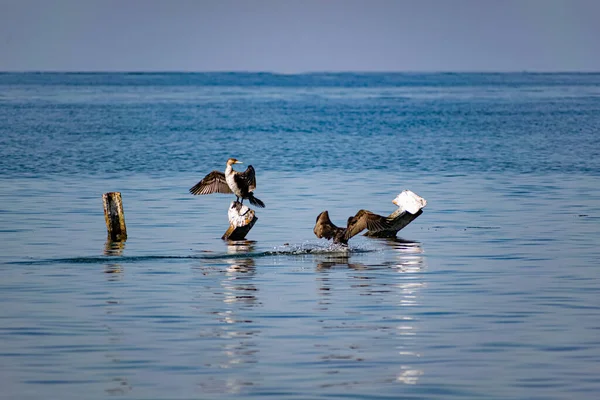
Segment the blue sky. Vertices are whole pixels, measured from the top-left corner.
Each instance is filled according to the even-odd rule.
[[[372,0],[241,1],[69,0],[0,0],[0,70],[9,71],[263,71],[286,73],[322,71],[600,71],[600,0],[433,0],[409,1]]]

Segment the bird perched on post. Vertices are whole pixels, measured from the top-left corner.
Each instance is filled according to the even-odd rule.
[[[328,215],[328,211],[324,211],[318,215],[313,231],[318,238],[333,239],[333,243],[347,244],[349,239],[366,229],[370,231],[384,231],[390,229],[390,221],[385,217],[366,210],[360,210],[352,217],[348,217],[347,228],[341,228],[332,223]]]
[[[253,192],[256,187],[255,169],[251,165],[243,172],[233,170],[233,165],[243,163],[234,158],[228,158],[225,173],[215,170],[211,172],[189,190],[193,195],[202,195],[216,193],[232,193],[236,195],[236,201],[242,198],[241,205],[244,199],[248,199],[252,205],[259,207],[264,208],[265,204],[260,200],[254,196]]]

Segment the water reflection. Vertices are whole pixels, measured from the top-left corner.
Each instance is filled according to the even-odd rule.
[[[253,294],[258,290],[250,279],[256,274],[255,261],[251,258],[245,258],[239,259],[235,258],[225,260],[229,265],[226,269],[226,277],[221,284],[224,290],[224,297],[223,301],[226,303],[245,303],[251,306],[257,301],[257,297]]]
[[[242,259],[232,259],[224,260],[230,264],[226,269],[227,275],[230,276],[235,276],[236,273],[254,274],[256,273],[255,268],[255,261],[251,258],[246,258]]]
[[[317,263],[316,268],[318,272],[322,272],[322,271],[337,267],[345,267],[358,270],[367,269],[366,265],[359,263],[350,263],[350,254],[338,254],[334,255],[325,255],[317,259]]]
[[[124,333],[120,325],[116,324],[111,316],[118,314],[122,305],[122,298],[111,295],[105,301],[104,313],[106,316],[106,323],[104,326],[107,332],[107,336],[108,348],[113,349],[104,355],[109,361],[111,365],[115,366],[115,371],[119,371],[119,367],[122,361],[122,355],[118,353],[116,349],[120,347],[123,341]],[[114,376],[109,382],[105,392],[110,395],[122,395],[131,391],[133,388],[125,376]],[[106,264],[104,270],[109,282],[120,281],[123,277],[123,270],[120,264]]]
[[[123,252],[125,248],[125,241],[113,241],[109,239],[105,242],[104,247],[103,254],[107,256],[122,256]],[[122,279],[123,267],[119,264],[111,263],[105,265],[104,271],[107,275],[108,281],[116,281]]]
[[[107,274],[107,279],[110,281],[117,281],[122,279],[123,277],[123,269],[121,265],[119,264],[106,264],[104,269],[104,273]]]
[[[247,240],[240,240],[236,241],[227,241],[227,253],[232,254],[249,253],[253,251],[255,247],[255,241]]]
[[[107,256],[122,256],[123,252],[125,248],[125,241],[113,241],[109,239],[105,242],[103,254]]]
[[[396,255],[394,266],[402,272],[413,273],[417,273],[422,271],[426,268],[425,261],[424,252],[419,242],[410,241],[399,238],[390,238],[386,239],[381,239],[387,246],[391,248]]]
[[[414,315],[414,307],[420,305],[421,290],[425,285],[423,272],[427,267],[423,249],[420,243],[396,238],[389,239],[376,239],[384,248],[384,260],[373,264],[363,264],[351,260],[362,256],[357,254],[333,255],[325,255],[315,260],[317,273],[315,277],[320,296],[318,309],[320,313],[333,315],[346,314],[347,318],[322,319],[323,336],[329,339],[318,346],[326,350],[325,355],[319,358],[319,362],[324,363],[325,373],[344,375],[348,362],[361,362],[368,369],[369,355],[378,354],[389,358],[390,365],[397,365],[397,371],[394,377],[376,377],[381,381],[415,385],[424,373],[417,360],[422,356],[416,346],[420,328]],[[347,342],[347,336],[353,336],[356,332],[361,332],[360,338],[345,345],[331,345],[332,342],[342,343]],[[352,384],[350,373],[347,381],[341,385]],[[350,304],[361,304],[359,308]],[[397,272],[390,274],[390,270]]]
[[[412,359],[421,357],[421,355],[415,348],[416,335],[418,334],[418,328],[415,324],[415,319],[407,307],[419,306],[420,289],[426,286],[421,274],[426,268],[426,260],[422,246],[419,242],[408,241],[400,238],[390,238],[383,240],[386,245],[392,249],[395,256],[393,267],[401,274],[402,278],[396,285],[400,299],[398,304],[401,312],[396,318],[401,321],[397,326],[396,333],[402,340],[398,347],[399,355],[404,362],[397,376],[396,381],[403,384],[416,385],[425,371],[409,364]]]
[[[260,377],[252,376],[250,365],[257,364],[259,350],[256,340],[261,331],[255,327],[255,322],[253,316],[253,309],[262,305],[258,297],[258,289],[254,282],[256,272],[255,259],[241,256],[224,259],[221,264],[223,268],[213,289],[216,301],[213,305],[213,309],[210,313],[216,320],[217,325],[202,337],[215,342],[205,365],[215,372],[201,376],[197,386],[205,393],[227,393],[234,394],[239,393],[256,384]],[[254,248],[254,241],[233,241],[228,243],[227,252],[232,255],[241,255],[252,252]]]
[[[397,376],[397,381],[405,384],[414,385],[418,383],[419,378],[423,375],[423,371],[418,369],[412,369],[406,365],[401,367],[402,372]]]

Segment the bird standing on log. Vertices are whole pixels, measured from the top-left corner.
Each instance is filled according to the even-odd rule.
[[[315,235],[319,238],[333,239],[333,242],[347,245],[349,239],[356,235],[365,229],[376,232],[388,230],[391,226],[388,218],[378,215],[366,210],[360,210],[352,217],[348,217],[347,228],[341,228],[332,223],[328,215],[328,211],[324,211],[318,215],[314,229]]]
[[[252,205],[259,207],[264,208],[265,204],[260,200],[254,196],[253,192],[256,187],[255,169],[251,165],[243,172],[233,170],[233,165],[243,163],[234,158],[228,158],[225,173],[215,170],[211,172],[189,190],[193,195],[202,195],[216,193],[232,193],[236,195],[236,201],[242,198],[241,205],[244,199],[248,199]]]

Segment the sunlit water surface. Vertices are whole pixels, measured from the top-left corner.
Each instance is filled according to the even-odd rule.
[[[471,75],[467,74],[275,76],[258,74],[0,74],[0,397],[10,399],[200,398],[357,399],[437,398],[595,399],[600,391],[600,139],[600,75]],[[219,239],[227,227],[226,212],[231,195],[191,196],[187,190],[211,169],[222,169],[229,155],[254,165],[257,171],[257,196],[267,204],[245,242],[228,243]],[[352,238],[348,252],[313,236],[312,230],[317,213],[327,208],[333,221],[341,225],[361,207],[385,215],[395,210],[391,201],[402,189],[410,189],[429,201],[424,213],[393,239]],[[107,191],[122,192],[129,238],[124,244],[107,243],[101,197]]]

